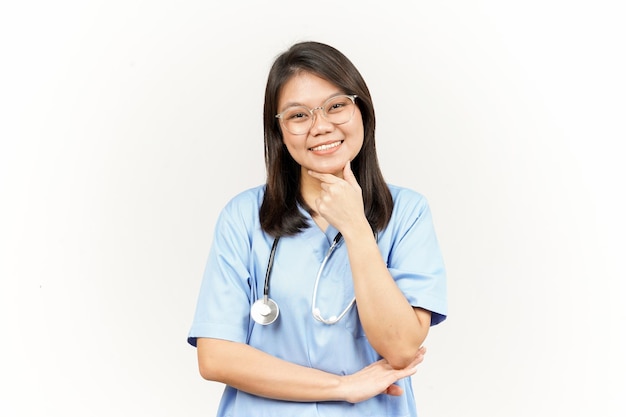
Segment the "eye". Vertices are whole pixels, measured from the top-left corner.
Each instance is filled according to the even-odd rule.
[[[353,104],[351,100],[345,97],[338,97],[334,99],[328,104],[326,112],[329,113],[336,113],[342,111],[345,107],[350,105]]]
[[[292,122],[300,122],[308,120],[310,116],[309,112],[304,109],[300,108],[296,108],[294,109],[290,109],[286,111],[285,112],[283,118],[284,116],[285,121]]]

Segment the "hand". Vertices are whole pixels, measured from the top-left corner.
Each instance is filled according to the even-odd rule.
[[[368,399],[380,394],[399,396],[403,394],[403,390],[394,383],[403,378],[413,375],[417,372],[417,365],[423,361],[426,351],[426,347],[421,347],[418,352],[414,360],[405,369],[393,369],[384,358],[372,364],[353,374],[342,377],[342,388],[345,400],[352,403],[360,402]]]
[[[309,175],[317,179],[321,182],[321,193],[315,202],[317,212],[327,221],[344,234],[346,228],[358,221],[367,221],[365,217],[363,204],[362,191],[350,167],[350,161],[348,161],[344,167],[343,172],[343,179],[332,174],[324,174],[313,171],[308,171]]]

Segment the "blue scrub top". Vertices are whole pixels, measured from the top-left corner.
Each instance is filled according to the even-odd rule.
[[[282,237],[278,243],[270,280],[269,296],[279,305],[280,315],[274,323],[265,326],[255,323],[250,316],[250,307],[258,299],[263,297],[264,280],[273,238],[261,230],[258,214],[265,186],[259,186],[235,196],[221,212],[216,225],[214,237],[201,286],[195,316],[187,341],[194,346],[198,337],[215,338],[244,343],[290,362],[340,375],[352,374],[381,358],[365,338],[355,305],[336,325],[326,325],[312,318],[311,305],[314,285],[319,268],[337,232],[331,225],[325,232],[318,228],[306,211],[301,210],[309,220],[310,227],[296,236]],[[427,201],[422,195],[406,188],[389,185],[394,202],[394,210],[388,226],[378,234],[378,246],[391,274],[411,305],[432,311],[431,325],[437,324],[445,319],[447,311],[445,270]],[[251,395],[226,386],[218,412],[218,416],[390,416],[417,416],[410,377],[397,382],[405,391],[401,397],[379,395],[362,403],[332,402],[308,403],[272,400]],[[328,260],[318,286],[317,305],[323,317],[338,316],[354,296],[350,265],[343,240]]]

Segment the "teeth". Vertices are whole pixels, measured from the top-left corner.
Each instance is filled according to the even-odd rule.
[[[321,151],[333,148],[339,146],[341,143],[341,141],[339,141],[329,144],[321,145],[317,147],[311,148],[312,151]]]

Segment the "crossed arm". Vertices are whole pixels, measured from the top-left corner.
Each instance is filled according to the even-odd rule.
[[[393,369],[386,360],[382,359],[351,375],[341,376],[294,364],[275,357],[243,343],[233,342],[217,339],[199,338],[197,342],[198,361],[201,375],[205,379],[221,382],[243,391],[260,396],[282,400],[306,402],[331,401],[346,401],[354,403],[362,401],[382,393],[393,395],[402,395],[402,389],[393,383],[398,380],[414,374],[419,363],[423,360],[425,349],[420,349],[411,363],[404,369]]]
[[[361,190],[347,163],[342,178],[328,174],[308,173],[321,182],[321,195],[316,201],[317,211],[327,222],[334,225],[342,234],[345,240],[353,276],[353,281],[359,316],[368,340],[383,359],[373,363],[354,374],[342,376],[295,364],[278,358],[245,344],[210,338],[198,338],[197,345],[199,369],[203,378],[224,383],[242,391],[273,399],[308,402],[329,401],[360,402],[382,393],[390,395],[402,395],[402,389],[394,382],[414,374],[426,351],[422,346],[430,328],[431,312],[410,305],[390,274],[380,252],[364,214]]]

